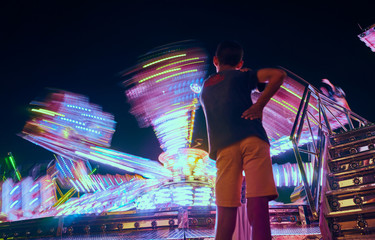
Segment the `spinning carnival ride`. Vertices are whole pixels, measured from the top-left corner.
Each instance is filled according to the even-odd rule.
[[[171,227],[187,228],[192,226],[213,227],[215,216],[215,198],[213,189],[215,177],[215,164],[204,150],[192,147],[195,112],[199,106],[198,98],[206,73],[208,58],[204,50],[191,40],[159,47],[141,57],[137,65],[123,73],[125,93],[131,106],[130,112],[136,117],[141,128],[152,126],[164,152],[159,157],[156,161],[120,152],[109,148],[115,124],[113,115],[101,111],[100,107],[90,103],[86,97],[65,91],[56,91],[51,93],[44,102],[32,102],[34,117],[26,123],[22,134],[23,138],[56,153],[55,163],[48,170],[47,180],[54,189],[59,186],[69,190],[59,198],[50,194],[48,206],[37,197],[45,192],[39,180],[35,182],[29,181],[29,188],[9,180],[3,187],[3,197],[8,193],[13,202],[17,200],[21,204],[3,207],[3,212],[8,215],[8,221],[44,218],[55,216],[80,216],[84,221],[76,221],[65,228],[65,232],[73,232],[70,227],[86,232],[95,231]],[[294,219],[286,215],[271,217],[272,223],[306,224],[306,220],[318,220],[319,198],[321,193],[322,173],[327,144],[326,137],[338,129],[346,130],[369,124],[366,120],[329,99],[308,83],[291,72],[283,85],[264,110],[263,123],[271,142],[271,155],[276,156],[293,148],[296,158],[296,163],[274,164],[273,169],[277,186],[301,186],[307,199],[300,204],[308,209],[304,218],[298,213]],[[127,175],[96,175],[88,162],[107,165],[126,171]],[[32,214],[27,214],[25,208],[27,202],[32,207]],[[258,98],[259,93],[255,92],[251,94],[254,101]],[[308,161],[302,158],[300,153],[307,153]],[[33,189],[39,194],[25,194]],[[77,192],[81,193],[81,197],[72,197]],[[279,204],[278,208],[283,208],[283,204]]]

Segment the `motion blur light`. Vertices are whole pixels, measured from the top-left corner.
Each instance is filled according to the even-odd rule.
[[[175,223],[174,219],[170,219],[169,222],[168,222],[171,227],[172,227],[176,224]]]
[[[341,229],[341,225],[337,223],[334,223],[332,226],[333,231],[337,233],[338,231],[339,233]]]
[[[137,230],[138,228],[139,230],[140,224],[139,222],[135,222],[134,225],[134,226]]]
[[[358,36],[362,42],[363,41],[366,45],[366,46],[370,47],[370,48],[374,53],[375,51],[375,24],[366,29],[363,33],[359,34]]]
[[[102,232],[105,232],[107,227],[105,224],[102,224],[100,228],[101,228]]]
[[[156,229],[157,227],[157,222],[155,220],[151,222],[151,225],[153,229]]]
[[[119,224],[118,223],[117,228],[119,231],[123,229],[123,224]]]
[[[363,229],[367,228],[368,225],[366,221],[362,219],[360,220],[358,220],[357,223],[357,227],[362,230],[365,230]]]

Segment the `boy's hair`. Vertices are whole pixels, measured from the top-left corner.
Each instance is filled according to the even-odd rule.
[[[216,51],[216,57],[218,58],[219,64],[224,65],[236,66],[242,59],[243,55],[243,49],[241,45],[238,42],[234,41],[224,41],[218,44]]]

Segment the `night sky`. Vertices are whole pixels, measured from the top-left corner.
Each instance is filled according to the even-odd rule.
[[[245,66],[252,68],[282,66],[293,71],[317,87],[322,78],[327,78],[345,90],[349,104],[354,112],[371,121],[375,121],[375,110],[372,98],[375,91],[375,54],[356,36],[363,31],[359,27],[365,28],[375,23],[375,1],[354,1],[350,4],[341,2],[337,5],[315,2],[310,5],[304,5],[299,1],[286,1],[257,3],[250,1],[227,4],[210,1],[135,1],[131,4],[126,1],[76,1],[69,3],[65,1],[13,1],[0,4],[0,45],[1,66],[0,76],[1,82],[0,95],[2,104],[0,142],[0,164],[8,152],[12,152],[18,164],[24,166],[24,170],[36,163],[47,164],[53,158],[53,154],[17,136],[29,118],[28,108],[30,101],[43,94],[45,88],[57,88],[89,96],[91,102],[102,106],[104,111],[114,114],[117,124],[112,143],[113,149],[156,160],[161,151],[158,142],[151,128],[142,129],[138,127],[137,121],[129,112],[129,107],[121,83],[119,72],[132,66],[137,62],[137,57],[158,46],[182,40],[194,39],[203,43],[212,57],[218,42],[228,39],[238,40],[245,48]],[[202,148],[207,149],[205,126],[203,112],[198,110],[194,139],[203,138],[204,142]],[[214,69],[210,67],[209,74],[213,73]]]

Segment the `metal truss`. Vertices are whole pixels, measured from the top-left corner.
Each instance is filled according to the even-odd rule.
[[[298,76],[292,73],[302,81],[305,87],[294,123],[290,136],[295,156],[301,175],[303,184],[311,211],[313,220],[318,220],[318,215],[321,192],[322,172],[322,167],[324,163],[328,145],[328,137],[340,132],[346,132],[359,127],[366,126],[369,122],[357,114],[340,105],[336,102],[323,95],[320,91]],[[313,174],[311,183],[309,183],[303,163],[301,153],[307,154],[309,159],[313,164]],[[312,141],[304,149],[299,143],[303,132],[304,139],[308,134]]]

